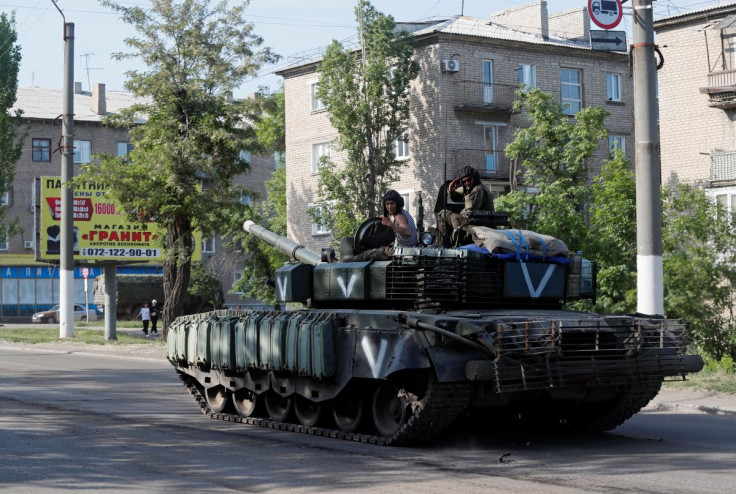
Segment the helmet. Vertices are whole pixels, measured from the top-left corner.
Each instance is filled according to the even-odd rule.
[[[464,166],[461,170],[459,176],[460,179],[467,177],[473,178],[476,183],[480,183],[480,173],[474,168],[470,166]]]
[[[394,190],[389,190],[383,197],[384,211],[384,215],[388,215],[388,211],[385,207],[385,201],[394,201],[397,206],[397,212],[403,210],[404,206],[404,200],[402,196],[398,192]]]

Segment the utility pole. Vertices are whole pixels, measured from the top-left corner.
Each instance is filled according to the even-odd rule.
[[[61,233],[60,274],[60,338],[74,338],[74,313],[73,309],[74,295],[74,270],[73,247],[74,241],[73,218],[73,191],[70,184],[73,173],[73,157],[74,111],[73,107],[74,75],[74,24],[66,22],[63,13],[56,4],[56,0],[52,0],[55,6],[62,16],[64,23],[63,39],[65,43],[64,56],[64,96],[62,122],[61,157]]]
[[[654,55],[654,44],[652,0],[633,0],[633,65],[635,110],[636,173],[637,265],[637,312],[649,315],[664,315],[661,208],[660,191],[661,174],[660,163],[660,145],[658,125],[658,110],[655,90],[656,86],[656,67]]]

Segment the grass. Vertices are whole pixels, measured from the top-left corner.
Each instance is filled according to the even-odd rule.
[[[676,389],[693,389],[710,391],[723,393],[736,394],[736,374],[719,370],[714,371],[706,369],[696,374],[687,375],[687,381],[677,381],[665,383],[665,387]]]
[[[20,328],[8,329],[0,328],[0,341],[35,344],[42,343],[67,342],[71,339],[63,339],[59,337],[59,329],[56,325],[48,328]],[[117,340],[104,340],[105,335],[104,330],[95,330],[75,328],[73,342],[98,345],[110,344],[114,345],[145,344],[155,344],[164,345],[163,338],[156,340],[146,339],[136,335],[132,335],[118,331],[116,332]]]

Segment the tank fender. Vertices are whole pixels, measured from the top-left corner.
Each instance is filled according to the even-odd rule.
[[[427,349],[432,364],[436,371],[438,382],[442,383],[447,382],[462,382],[467,380],[466,375],[466,362],[471,361],[483,360],[490,362],[486,353],[474,349],[451,347],[432,347]]]
[[[354,352],[354,361],[353,376],[358,378],[383,379],[397,371],[411,369],[426,369],[432,366],[426,350],[419,340],[415,331],[411,330],[372,330],[362,329],[357,331]]]

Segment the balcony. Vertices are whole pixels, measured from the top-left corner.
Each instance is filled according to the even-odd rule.
[[[458,92],[455,107],[455,111],[474,113],[511,115],[517,86],[500,84],[478,82],[465,80],[458,83]]]
[[[703,94],[709,94],[709,106],[714,108],[725,109],[736,108],[736,70],[723,70],[708,73],[708,86],[699,90]]]
[[[457,177],[463,166],[471,166],[480,172],[482,178],[489,181],[504,182],[509,183],[512,177],[513,163],[502,150],[470,149],[456,149],[454,152],[454,160],[448,172],[449,177]]]
[[[736,182],[736,151],[722,152],[724,151],[713,151],[710,155],[710,182]]]

